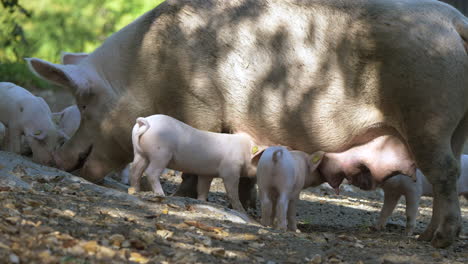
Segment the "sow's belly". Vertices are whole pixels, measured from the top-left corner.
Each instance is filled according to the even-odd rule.
[[[352,184],[362,189],[367,190],[375,189],[377,185],[389,177],[399,174],[409,175],[415,180],[416,170],[416,165],[412,156],[403,140],[399,135],[391,134],[379,134],[371,136],[367,133],[361,137],[360,143],[342,152],[336,153],[326,153],[324,158],[319,168],[320,173],[333,188],[337,189],[345,178]]]

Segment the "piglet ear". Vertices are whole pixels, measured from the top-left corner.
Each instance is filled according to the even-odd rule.
[[[323,159],[325,152],[321,151],[316,151],[318,152],[315,152],[310,155],[309,156],[309,164],[311,171],[316,170],[318,166],[319,166]]]
[[[77,64],[78,64],[83,60],[87,58],[89,54],[85,53],[76,53],[62,52],[61,57],[61,64],[67,65],[72,64],[76,65]]]
[[[264,152],[266,148],[267,147],[255,145],[251,147],[251,164],[257,167],[259,160]]]
[[[34,74],[40,78],[58,85],[70,88],[74,94],[80,93],[89,89],[90,85],[85,72],[82,69],[75,65],[66,65],[54,64],[40,59],[34,58],[26,58],[27,63],[29,68]]]
[[[58,112],[52,113],[52,121],[55,123],[53,124],[59,125],[61,120],[62,120],[64,113],[64,111],[60,111],[62,112]]]
[[[44,131],[39,129],[37,130],[26,130],[25,132],[25,136],[33,138],[41,141],[45,139],[47,135],[46,131]]]

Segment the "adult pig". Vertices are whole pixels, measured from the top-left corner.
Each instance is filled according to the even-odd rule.
[[[74,62],[66,65],[54,64],[36,58],[28,59],[31,70],[43,79],[69,88],[75,95],[83,119],[78,131],[55,155],[58,166],[70,171],[84,163],[81,175],[85,178],[97,182],[115,167],[123,166],[132,159],[131,130],[133,122],[139,115],[166,114],[198,129],[220,132],[245,132],[262,145],[283,145],[310,153],[320,150],[330,153],[341,153],[382,136],[393,135],[407,150],[408,155],[434,186],[434,208],[432,221],[420,239],[432,241],[435,247],[449,246],[460,231],[461,218],[456,183],[460,171],[459,158],[468,128],[468,60],[465,41],[468,37],[468,20],[456,9],[444,3],[430,0],[356,0],[352,1],[330,0],[299,1],[295,0],[168,0],[110,37],[91,54],[68,54],[63,58]],[[379,168],[378,178],[364,164],[350,174],[340,171],[331,176],[336,188],[340,178],[356,179],[352,182],[382,181],[389,176],[400,172],[402,168]],[[328,166],[326,160],[320,166]]]
[[[50,108],[44,100],[40,97],[35,96],[23,88],[8,82],[0,82],[0,120],[7,128],[6,144],[5,150],[20,154],[22,147],[22,135],[32,151],[34,161],[46,165],[54,165],[54,160],[52,154],[56,147],[63,143],[64,138],[62,133],[57,129],[52,120]]]
[[[3,143],[6,135],[6,128],[4,124],[0,122],[0,151],[3,147]]]
[[[377,229],[381,229],[385,227],[388,218],[392,213],[401,196],[405,196],[406,206],[406,213],[407,221],[405,230],[408,235],[412,234],[414,230],[421,196],[433,196],[433,188],[423,174],[418,170],[416,174],[417,178],[416,182],[412,180],[408,177],[403,175],[398,175],[387,180],[381,186],[384,191],[384,202],[376,227]],[[468,200],[468,155],[462,155],[461,160],[461,175],[458,181],[458,195],[464,195]]]

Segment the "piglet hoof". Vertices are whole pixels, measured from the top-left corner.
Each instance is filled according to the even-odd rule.
[[[165,196],[164,192],[155,192],[154,195],[157,196],[161,197],[165,197]]]
[[[405,233],[406,236],[409,237],[413,236],[414,232],[414,226],[410,225],[411,226],[407,226],[404,233]]]

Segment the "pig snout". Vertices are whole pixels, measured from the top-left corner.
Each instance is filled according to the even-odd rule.
[[[45,153],[35,154],[33,151],[33,161],[37,163],[52,167],[55,167],[56,164],[54,159],[53,154],[48,153],[44,152]]]

